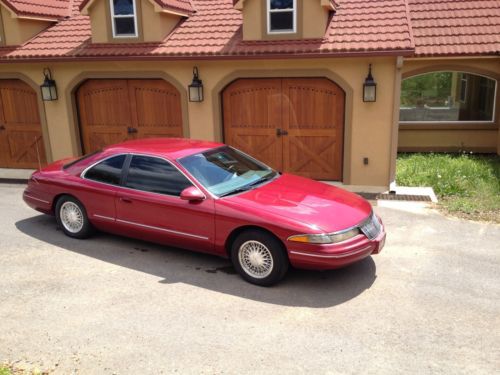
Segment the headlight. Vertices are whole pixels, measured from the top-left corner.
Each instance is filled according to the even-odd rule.
[[[289,241],[305,243],[320,244],[328,244],[341,242],[347,240],[356,236],[361,233],[358,227],[354,228],[329,234],[309,234],[295,235],[288,238]]]

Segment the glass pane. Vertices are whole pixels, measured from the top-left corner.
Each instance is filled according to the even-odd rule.
[[[133,17],[127,18],[129,17],[125,18],[115,18],[115,34],[118,35],[135,35],[135,30],[134,19]]]
[[[114,15],[132,15],[134,14],[133,9],[133,0],[113,0]]]
[[[222,147],[216,149],[182,158],[180,161],[181,165],[195,178],[212,193],[221,196],[253,184],[263,182],[276,176],[276,172],[264,165],[258,163],[244,155],[229,147]]]
[[[96,165],[87,171],[85,175],[85,178],[101,182],[115,185],[119,185],[120,181],[123,164],[125,160],[126,156],[124,155],[114,157],[110,158]]]
[[[126,181],[126,186],[134,189],[163,194],[174,195],[179,196],[184,189],[192,185],[177,169],[164,160],[156,158],[144,156],[133,156],[129,169]]]
[[[496,82],[491,79],[473,74],[462,72],[435,72],[409,78],[404,80],[402,84],[400,115],[400,121],[416,121],[420,122],[433,121],[493,121],[494,100],[496,87]]]
[[[293,9],[293,0],[270,0],[270,9]]]
[[[293,12],[281,12],[277,13],[270,13],[270,31],[293,31]]]

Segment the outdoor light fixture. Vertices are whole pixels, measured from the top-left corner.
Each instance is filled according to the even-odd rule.
[[[189,101],[192,102],[202,102],[204,98],[203,95],[203,86],[202,82],[199,78],[198,73],[198,68],[194,66],[193,71],[193,78],[192,83],[188,86],[189,96]]]
[[[57,89],[55,80],[52,79],[51,72],[49,68],[45,68],[43,72],[45,78],[43,83],[40,87],[43,101],[53,101],[58,99],[57,93]]]
[[[370,63],[369,65],[369,71],[367,76],[363,85],[363,101],[366,102],[375,102],[376,100],[376,87],[377,85],[372,75],[371,70],[372,65]]]

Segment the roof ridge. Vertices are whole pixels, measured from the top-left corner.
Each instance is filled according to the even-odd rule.
[[[410,10],[408,0],[403,0],[404,2],[408,28],[410,39],[410,44],[413,49],[415,49],[415,40],[413,30],[413,23],[412,25]]]

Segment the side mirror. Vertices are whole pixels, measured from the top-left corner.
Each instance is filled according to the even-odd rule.
[[[194,201],[201,201],[205,199],[206,199],[206,197],[198,188],[194,186],[189,186],[191,187],[188,187],[182,191],[180,197],[182,200],[186,200],[191,202]]]

